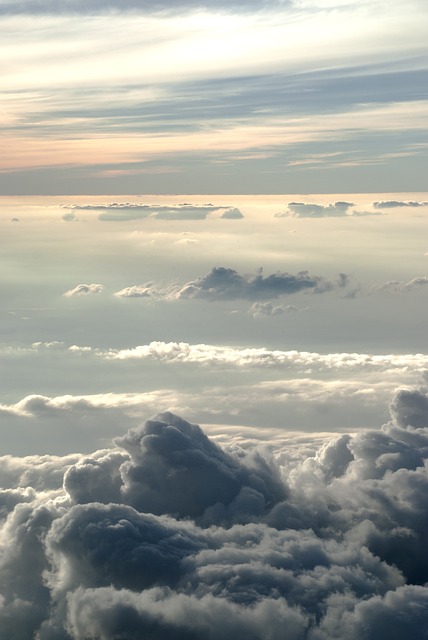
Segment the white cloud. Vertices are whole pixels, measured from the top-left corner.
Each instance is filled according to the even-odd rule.
[[[63,295],[67,297],[78,296],[84,296],[90,294],[97,294],[103,292],[103,285],[99,284],[80,284],[75,287],[63,293]]]

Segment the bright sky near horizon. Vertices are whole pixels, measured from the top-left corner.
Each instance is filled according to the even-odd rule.
[[[228,0],[201,3],[194,0],[0,0],[1,114],[0,211],[0,640],[419,640],[426,640],[428,625],[428,355],[426,343],[428,302],[428,61],[426,0]]]

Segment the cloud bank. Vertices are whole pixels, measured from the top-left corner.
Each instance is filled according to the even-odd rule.
[[[381,428],[362,431],[356,435],[341,434],[323,444],[309,457],[303,444],[299,456],[259,448],[219,447],[200,428],[171,413],[162,413],[126,434],[109,449],[84,456],[3,458],[0,472],[1,494],[0,637],[75,640],[149,637],[155,640],[169,638],[283,640],[303,640],[424,638],[428,617],[427,505],[428,397],[424,389],[399,390],[391,403],[391,420]]]
[[[388,209],[402,207],[408,207],[415,208],[427,206],[428,202],[422,201],[399,201],[391,200],[389,201],[379,201],[373,202],[373,207],[377,209]]]
[[[236,207],[224,206],[215,206],[211,204],[202,205],[182,204],[174,206],[148,205],[136,203],[112,203],[104,205],[63,205],[63,207],[71,211],[62,219],[70,220],[74,219],[73,211],[91,211],[100,212],[98,216],[99,220],[106,221],[126,221],[139,220],[149,218],[163,220],[204,220],[212,214],[218,212],[223,212],[218,217],[221,219],[240,219],[244,217],[240,210]]]

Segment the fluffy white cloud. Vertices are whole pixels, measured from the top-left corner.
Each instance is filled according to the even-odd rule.
[[[63,295],[67,297],[78,296],[101,293],[103,289],[103,285],[99,284],[80,284],[75,287],[63,293]]]

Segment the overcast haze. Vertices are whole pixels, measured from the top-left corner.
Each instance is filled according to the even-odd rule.
[[[0,2],[2,85],[0,184],[1,290],[0,501],[0,640],[381,640],[426,639],[428,624],[428,477],[428,357],[426,341],[428,299],[427,84],[426,3],[421,0],[353,3],[340,0],[292,0],[279,2],[97,2],[39,0]]]

